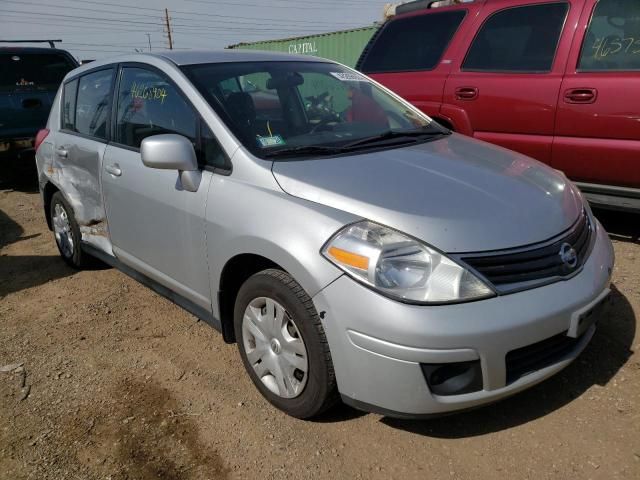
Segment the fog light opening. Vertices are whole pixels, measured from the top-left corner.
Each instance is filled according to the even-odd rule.
[[[435,395],[443,396],[458,395],[482,390],[483,384],[480,360],[475,361],[435,364],[421,364],[422,370],[430,390]]]

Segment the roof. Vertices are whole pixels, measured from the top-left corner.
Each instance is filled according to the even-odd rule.
[[[304,55],[296,55],[278,52],[249,50],[230,50],[184,50],[180,51],[172,50],[166,50],[158,53],[146,54],[165,58],[171,61],[177,65],[185,65],[211,63],[245,62],[256,61],[303,61],[307,62],[312,61],[326,62],[326,60],[311,57]]]
[[[69,55],[71,54],[67,51],[62,49],[45,47],[26,47],[14,45],[10,45],[6,46],[0,46],[0,53],[10,53],[35,54],[40,54],[55,53]]]
[[[250,50],[167,50],[150,53],[133,53],[96,60],[78,67],[69,73],[65,79],[77,76],[87,71],[104,66],[119,63],[131,62],[152,63],[148,60],[169,62],[178,66],[213,63],[250,62],[289,61],[320,62],[326,62],[330,60],[302,55],[295,55],[278,52],[273,52]]]
[[[159,59],[170,62],[179,66],[212,63],[253,62],[286,61],[327,62],[328,60],[316,57],[311,57],[304,55],[297,55],[275,52],[248,50],[165,50],[151,53],[133,53],[106,58],[87,63],[75,69],[70,75],[74,76],[90,69],[120,62],[145,62],[145,59]]]

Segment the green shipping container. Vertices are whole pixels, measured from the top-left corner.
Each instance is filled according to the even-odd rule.
[[[369,40],[377,30],[379,26],[370,26],[361,28],[300,37],[236,44],[226,48],[233,48],[283,52],[287,53],[312,55],[333,60],[354,68],[361,53]]]

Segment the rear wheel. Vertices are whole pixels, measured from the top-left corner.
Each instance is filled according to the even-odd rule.
[[[60,192],[57,192],[52,195],[50,209],[53,230],[56,243],[61,256],[66,263],[75,268],[81,268],[87,266],[90,262],[91,257],[81,250],[80,246],[81,234],[77,223],[74,216],[73,211]]]
[[[338,396],[331,356],[322,325],[309,296],[293,278],[281,270],[269,269],[258,273],[249,278],[241,288],[236,299],[234,315],[234,326],[243,363],[253,382],[264,397],[276,407],[297,418],[308,418],[319,414],[336,403]]]

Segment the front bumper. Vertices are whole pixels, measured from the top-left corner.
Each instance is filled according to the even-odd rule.
[[[613,247],[603,228],[597,223],[596,240],[590,256],[579,274],[567,280],[521,292],[469,303],[428,307],[404,304],[387,298],[363,286],[346,276],[342,276],[315,296],[313,300],[321,317],[330,346],[339,389],[344,400],[360,408],[398,416],[423,416],[470,408],[495,401],[525,389],[549,377],[568,365],[587,345],[596,329],[591,319],[578,327],[578,322],[607,296],[614,259]],[[421,365],[473,361],[480,361],[482,375],[481,390],[457,395],[436,395],[429,389]],[[509,352],[567,333],[576,338],[567,350],[551,364],[513,380],[509,379],[505,358]]]

